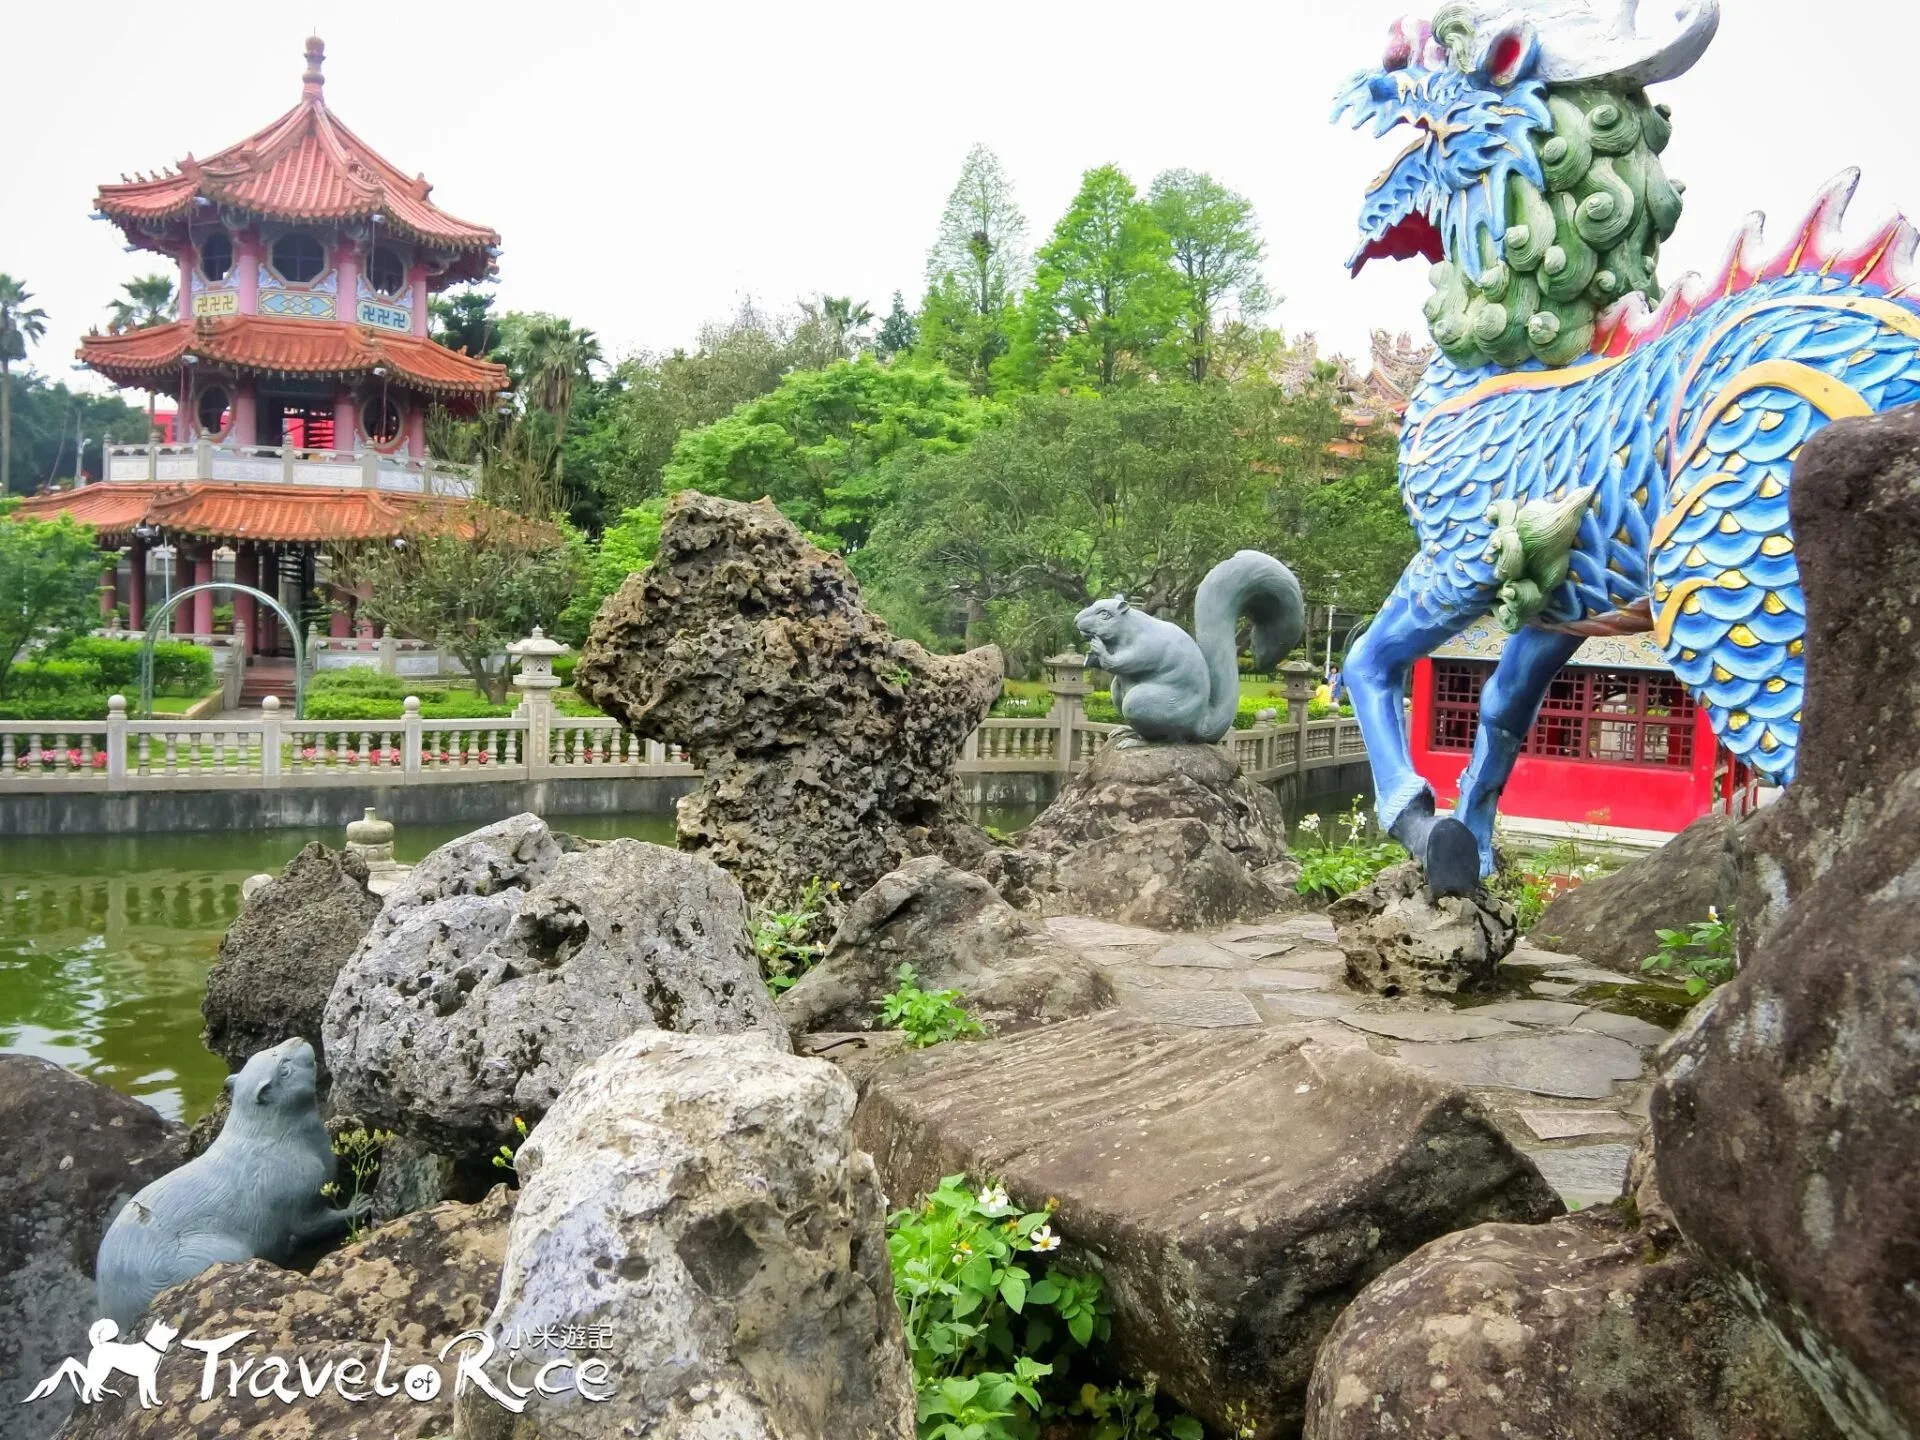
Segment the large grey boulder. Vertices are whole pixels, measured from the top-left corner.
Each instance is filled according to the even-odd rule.
[[[874,1027],[878,1001],[896,987],[899,967],[911,963],[924,990],[959,989],[967,1009],[992,1033],[1006,1033],[1111,1007],[1115,997],[1103,971],[1053,937],[1043,922],[1013,909],[987,881],[938,857],[921,857],[886,876],[850,906],[822,959],[779,1000],[777,1008],[795,1034],[821,1030],[858,1031]]]
[[[209,975],[203,1005],[205,1045],[237,1072],[250,1056],[296,1036],[315,1045],[325,1075],[321,1030],[327,999],[339,972],[380,912],[381,900],[368,888],[365,862],[315,842],[303,848],[278,875],[251,891],[223,940]]]
[[[1807,685],[1796,781],[1743,832],[1740,971],[1670,1044],[1651,1108],[1660,1183],[1685,1235],[1768,1322],[1848,1436],[1886,1440],[1920,1433],[1920,988],[1920,661],[1913,626],[1920,581],[1920,407],[1836,423],[1808,444],[1796,467],[1790,514],[1807,607]]]
[[[679,803],[678,826],[681,847],[709,856],[735,876],[755,902],[785,902],[815,877],[838,880],[847,894],[859,894],[908,859],[930,853],[979,854],[988,842],[968,819],[953,770],[962,746],[999,693],[1003,669],[997,648],[941,657],[894,635],[866,605],[844,560],[813,545],[769,500],[750,505],[688,491],[668,503],[656,562],[629,580],[601,606],[574,677],[576,689],[641,737],[684,746],[703,774],[699,788]]]
[[[536,816],[523,815],[489,826],[428,855],[403,882],[338,978],[326,1011],[324,1031],[334,1073],[332,1107],[459,1160],[484,1179],[496,1147],[517,1140],[513,1117],[538,1120],[580,1066],[638,1027],[725,1034],[759,1027],[787,1042],[760,977],[741,891],[723,871],[704,858],[629,839],[568,851]]]
[[[1384,996],[1445,995],[1492,988],[1501,962],[1513,949],[1517,931],[1512,907],[1483,889],[1470,896],[1433,897],[1418,864],[1410,861],[1383,870],[1366,886],[1335,901],[1327,910],[1347,960],[1346,977],[1355,987]]]
[[[606,1333],[612,1348],[574,1352],[608,1362],[610,1403],[573,1392],[531,1406],[515,1423],[478,1395],[462,1402],[460,1433],[468,1440],[596,1440],[642,1435],[658,1440],[912,1440],[915,1406],[884,1235],[885,1206],[870,1162],[852,1144],[853,1086],[828,1063],[778,1052],[764,1035],[694,1036],[642,1030],[579,1071],[518,1154],[521,1187],[491,1333]]]
[[[1055,1199],[1065,1264],[1099,1270],[1114,1308],[1110,1357],[1123,1374],[1157,1376],[1162,1390],[1208,1423],[1232,1434],[1228,1411],[1245,1404],[1273,1435],[1298,1428],[1315,1351],[1340,1311],[1381,1271],[1432,1238],[1485,1221],[1541,1222],[1562,1210],[1555,1193],[1470,1096],[1360,1048],[1335,1051],[1263,1030],[1202,1031],[1156,1026],[1110,1012],[1000,1040],[936,1047],[888,1062],[865,1082],[854,1134],[873,1155],[888,1194],[904,1206],[954,1172],[998,1180],[1024,1209]]]
[[[444,1437],[452,1426],[454,1369],[471,1341],[442,1359],[441,1349],[484,1323],[497,1289],[513,1200],[503,1185],[476,1205],[446,1204],[407,1216],[320,1260],[308,1275],[257,1261],[221,1263],[159,1296],[149,1314],[179,1328],[182,1340],[206,1341],[251,1331],[220,1356],[222,1381],[211,1401],[199,1398],[206,1356],[175,1342],[159,1365],[156,1387],[160,1405],[143,1409],[130,1382],[115,1380],[119,1395],[87,1408],[66,1433],[66,1440],[227,1440],[240,1436],[290,1440],[367,1440],[373,1436]],[[296,1368],[285,1384],[295,1400],[252,1390],[254,1375],[274,1379],[268,1358],[276,1354],[289,1366],[330,1367],[327,1380],[308,1394]],[[432,1368],[440,1381],[436,1394],[424,1400],[397,1387],[416,1365]],[[331,1377],[350,1362],[362,1367],[344,1396]],[[243,1367],[237,1395],[226,1393],[226,1365]],[[378,1372],[392,1393],[375,1393],[371,1380]],[[504,1363],[496,1359],[486,1371],[498,1384]],[[523,1358],[517,1379],[531,1371]]]
[[[1263,916],[1300,903],[1290,890],[1270,884],[1266,873],[1286,858],[1284,815],[1274,794],[1241,775],[1235,762],[1217,746],[1197,745],[1106,746],[1020,838],[1028,859],[1011,894],[1052,914],[1085,914],[1123,923],[1167,929],[1198,929]],[[992,855],[979,865],[1005,887],[1011,876],[1005,859]]]
[[[1459,1440],[1480,1436],[1517,1440],[1620,1440],[1626,1437],[1684,1437],[1688,1440],[1838,1440],[1838,1432],[1766,1332],[1674,1231],[1647,1172],[1644,1146],[1631,1181],[1632,1202],[1598,1207],[1542,1225],[1487,1224],[1437,1239],[1381,1275],[1343,1312],[1319,1352],[1308,1401],[1304,1440]]]
[[[1731,913],[1737,892],[1739,828],[1734,818],[1711,814],[1694,822],[1660,849],[1627,864],[1611,874],[1590,879],[1556,897],[1530,931],[1530,939],[1547,949],[1575,953],[1589,962],[1638,976],[1642,961],[1659,948],[1658,929],[1683,929],[1708,918],[1709,910]]]
[[[30,1405],[20,1403],[28,1392],[67,1358],[87,1354],[87,1329],[100,1315],[92,1274],[95,1254],[107,1225],[128,1197],[185,1160],[185,1132],[147,1106],[35,1056],[0,1054],[0,1135],[5,1135],[6,1163],[0,1165],[0,1440],[44,1440],[58,1431],[72,1404],[70,1388]]]

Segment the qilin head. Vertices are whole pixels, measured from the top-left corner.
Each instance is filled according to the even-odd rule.
[[[1599,313],[1636,290],[1658,301],[1657,258],[1682,212],[1680,187],[1668,180],[1659,158],[1670,138],[1669,111],[1648,101],[1645,86],[1683,73],[1704,53],[1718,25],[1716,0],[1469,0],[1444,6],[1430,22],[1410,16],[1391,27],[1381,67],[1356,74],[1337,99],[1335,114],[1382,136],[1402,126],[1413,129],[1412,141],[1367,190],[1351,267],[1356,276],[1369,260],[1427,258],[1435,292],[1424,308],[1436,345],[1461,368],[1567,365],[1590,350]]]

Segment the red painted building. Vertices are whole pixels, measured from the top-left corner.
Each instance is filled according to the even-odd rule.
[[[1514,818],[1672,833],[1718,808],[1744,814],[1755,803],[1757,788],[1751,776],[1719,747],[1708,722],[1646,635],[1587,640],[1555,678],[1501,800],[1501,814]],[[1412,760],[1445,805],[1457,799],[1459,778],[1471,758],[1479,717],[1479,691],[1498,659],[1508,636],[1491,620],[1482,620],[1415,665],[1411,722]]]
[[[78,358],[115,383],[174,398],[178,415],[159,445],[108,447],[101,484],[27,500],[18,514],[68,513],[94,526],[103,548],[127,555],[109,570],[135,629],[143,625],[146,551],[164,543],[174,548],[180,585],[212,579],[215,549],[233,551],[235,579],[273,593],[297,615],[319,597],[334,603],[334,633],[347,634],[353,597],[325,590],[326,546],[392,538],[424,517],[437,524],[475,493],[472,471],[434,460],[426,448],[426,417],[431,406],[466,415],[494,408],[509,385],[505,368],[434,343],[428,336],[428,298],[435,290],[492,277],[500,236],[432,204],[430,184],[385,160],[336,119],[324,101],[323,44],[309,38],[299,103],[268,126],[203,160],[188,156],[173,171],[101,186],[95,208],[135,245],[177,264],[182,319],[125,332],[85,336]],[[287,639],[243,597],[234,604],[257,653],[286,647]],[[177,627],[196,634],[211,631],[214,596],[197,596]]]

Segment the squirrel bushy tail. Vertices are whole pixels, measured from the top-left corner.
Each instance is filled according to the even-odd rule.
[[[1299,643],[1305,628],[1304,602],[1298,580],[1287,567],[1265,553],[1244,549],[1215,566],[1202,581],[1195,596],[1194,637],[1204,657],[1209,678],[1209,695],[1203,732],[1222,735],[1230,728],[1240,702],[1236,631],[1241,615],[1249,620],[1256,668],[1264,674]]]

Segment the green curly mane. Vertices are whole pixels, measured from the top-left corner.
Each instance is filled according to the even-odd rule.
[[[1650,104],[1644,91],[1578,84],[1547,91],[1553,131],[1532,137],[1546,182],[1545,193],[1517,173],[1507,176],[1505,242],[1482,241],[1483,278],[1475,282],[1455,259],[1437,264],[1430,274],[1435,293],[1424,306],[1433,339],[1450,360],[1462,368],[1515,367],[1534,359],[1551,366],[1565,366],[1589,352],[1597,314],[1624,296],[1641,290],[1653,304],[1661,295],[1656,269],[1660,244],[1672,235],[1682,210],[1681,187],[1669,181],[1659,158],[1671,137],[1668,106]]]

